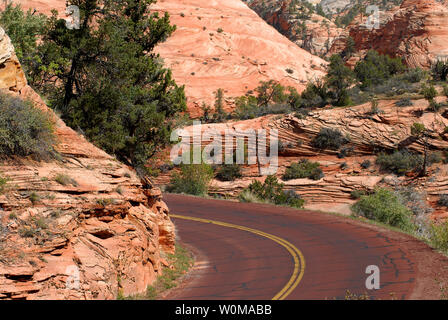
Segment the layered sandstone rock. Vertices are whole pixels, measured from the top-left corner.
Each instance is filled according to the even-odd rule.
[[[34,102],[35,106],[50,114],[55,122],[58,143],[56,149],[60,156],[58,160],[37,162],[30,159],[4,159],[0,161],[0,175],[9,179],[5,191],[0,194],[0,299],[115,299],[118,294],[128,295],[133,293],[144,292],[161,272],[161,263],[164,254],[174,250],[174,228],[159,189],[143,185],[132,170],[90,143],[84,138],[68,127],[50,110],[36,93],[28,86],[10,45],[8,37],[3,35],[0,45],[0,88],[9,93]]]
[[[380,12],[380,22],[379,29],[372,29],[368,28],[366,23],[368,18],[366,15],[358,17],[348,28],[347,36],[351,36],[354,40],[356,44],[357,56],[362,57],[368,50],[372,49],[384,54],[402,57],[408,66],[413,67],[418,67],[429,68],[433,62],[440,58],[445,59],[448,55],[448,49],[446,45],[448,38],[448,9],[445,4],[440,3],[435,0],[404,0],[400,7],[387,11]],[[332,53],[340,52],[344,45],[347,37],[342,37],[333,44]]]
[[[317,14],[313,13],[303,18],[303,13],[299,3],[294,7],[291,8],[291,0],[254,0],[249,2],[249,6],[271,25],[275,27],[280,32],[294,42],[300,47],[316,55],[321,56],[327,55],[334,41],[339,38],[344,29],[338,28],[333,22],[326,18]]]
[[[153,11],[169,12],[173,24],[177,25],[177,31],[157,49],[167,66],[171,68],[175,79],[178,84],[186,86],[189,112],[193,118],[202,115],[202,102],[213,106],[215,92],[219,89],[223,89],[227,103],[226,110],[233,109],[233,98],[243,95],[258,86],[260,81],[276,80],[287,86],[294,86],[300,91],[304,89],[309,80],[323,76],[325,61],[299,48],[260,18],[240,0],[159,0],[153,7]],[[64,0],[52,0],[35,2],[26,0],[22,2],[28,7],[36,7],[47,14],[53,3],[61,4]],[[45,7],[39,7],[45,2]]]
[[[303,120],[291,115],[282,117],[268,116],[258,119],[220,124],[202,125],[202,132],[219,132],[223,134],[228,130],[235,132],[235,136],[242,136],[244,130],[262,128],[269,130],[277,128],[281,144],[277,177],[281,178],[288,165],[304,158],[319,162],[325,174],[324,178],[317,181],[306,179],[284,181],[286,188],[298,192],[306,201],[306,208],[350,214],[349,206],[355,202],[351,197],[351,192],[357,190],[372,191],[379,186],[389,187],[414,185],[418,190],[427,193],[428,201],[436,208],[435,215],[448,216],[448,212],[436,206],[435,202],[441,194],[448,194],[448,164],[438,164],[431,167],[429,176],[425,178],[418,178],[414,176],[397,177],[388,173],[381,172],[375,162],[378,150],[393,150],[403,147],[420,152],[424,151],[421,142],[410,139],[410,132],[413,122],[423,123],[430,131],[429,145],[433,152],[448,149],[448,136],[444,129],[448,124],[448,119],[443,115],[425,111],[429,103],[425,100],[415,100],[412,107],[396,107],[393,101],[380,101],[379,106],[381,112],[375,115],[370,114],[371,107],[370,103],[354,107],[325,109],[312,112]],[[344,146],[349,150],[345,158],[338,158],[339,151],[325,150],[321,151],[312,147],[312,141],[322,128],[330,128],[337,129],[350,138],[350,143]],[[243,166],[243,178],[233,182],[222,182],[214,179],[210,192],[225,196],[235,197],[255,179],[264,180],[264,177],[259,177],[257,165]],[[166,184],[169,179],[165,174],[158,179],[158,184]],[[368,159],[371,163],[371,167],[365,169],[360,165]],[[185,129],[193,137],[198,134],[189,127]],[[209,141],[203,141],[205,146]]]

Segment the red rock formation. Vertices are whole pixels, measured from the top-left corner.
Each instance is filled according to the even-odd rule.
[[[375,165],[376,155],[375,146],[390,150],[396,149],[409,138],[411,125],[416,122],[422,123],[431,130],[430,149],[443,151],[448,148],[448,136],[444,131],[448,123],[448,119],[440,114],[420,111],[428,108],[428,102],[422,99],[413,101],[415,106],[407,107],[396,107],[393,101],[379,101],[379,107],[383,112],[373,116],[368,115],[371,108],[370,103],[348,108],[336,108],[312,111],[304,120],[290,115],[279,118],[274,115],[252,120],[232,122],[224,124],[211,124],[202,126],[202,132],[211,132],[215,131],[223,133],[227,129],[239,132],[249,129],[263,128],[268,129],[277,128],[283,147],[279,155],[279,169],[277,173],[280,180],[287,166],[304,158],[319,162],[325,174],[324,178],[320,180],[301,179],[284,181],[286,188],[297,191],[306,201],[306,208],[347,214],[351,212],[349,206],[355,202],[351,197],[351,192],[355,190],[364,190],[373,191],[378,185],[393,188],[397,185],[404,186],[415,183],[418,190],[425,192],[432,206],[440,194],[448,194],[448,164],[437,164],[431,168],[431,173],[427,178],[417,179],[413,177],[398,177],[380,172],[379,167]],[[354,149],[343,159],[338,158],[339,151],[319,151],[312,147],[311,142],[321,128],[331,128],[338,129],[345,135],[351,137],[349,146]],[[257,165],[243,167],[243,178],[232,182],[213,181],[210,192],[226,196],[235,197],[255,179],[264,180],[258,174]],[[416,141],[407,146],[411,150],[422,152],[424,147]],[[448,211],[436,208],[435,215],[448,218]],[[166,184],[169,179],[165,174],[156,179],[159,184]],[[360,164],[369,159],[372,165],[367,169],[363,169]],[[193,135],[192,126],[185,129]],[[347,167],[340,168],[345,162]]]
[[[338,38],[343,31],[343,29],[336,26],[332,21],[312,12],[308,18],[304,17],[297,18],[298,14],[303,14],[298,7],[297,11],[291,11],[289,7],[292,0],[254,0],[249,3],[249,6],[271,25],[275,27],[281,33],[286,36],[300,47],[318,56],[324,56],[328,54],[329,50],[332,46],[334,40]],[[298,32],[301,28],[302,22],[306,28],[302,33]]]
[[[362,57],[368,50],[372,49],[384,54],[403,57],[408,66],[415,67],[419,67],[428,68],[439,56],[444,58],[448,56],[448,48],[446,44],[448,40],[448,9],[445,5],[434,0],[404,0],[401,6],[386,12],[381,12],[380,17],[380,28],[371,30],[365,27],[367,19],[365,15],[363,17],[359,16],[349,27],[348,34],[354,39],[358,53],[358,57]],[[331,52],[340,52],[344,45],[344,37],[333,45]]]
[[[38,95],[29,87],[16,59],[8,37],[3,33],[0,42],[0,89],[34,102],[35,106],[49,113],[55,121],[58,144],[56,148],[61,159],[48,162],[37,162],[30,159],[1,160],[0,165],[0,174],[9,179],[4,193],[0,193],[0,299],[115,299],[120,291],[125,295],[144,291],[161,272],[161,256],[174,250],[174,227],[168,216],[168,208],[162,200],[160,190],[156,188],[146,189],[132,170],[93,145],[67,126],[49,109]],[[65,183],[57,182],[57,175],[64,175],[71,182]],[[35,194],[34,202],[29,201],[31,193]]]
[[[308,80],[324,75],[325,61],[299,48],[271,27],[239,0],[159,0],[153,7],[154,11],[169,12],[171,16],[171,22],[177,26],[177,31],[164,43],[158,47],[158,52],[172,70],[178,84],[185,85],[190,115],[196,118],[202,114],[201,106],[203,102],[213,106],[215,91],[220,88],[224,89],[225,97],[228,102],[228,109],[232,108],[232,98],[240,96],[258,86],[259,82],[273,79],[279,81],[284,85],[291,85],[300,90],[304,89]],[[65,0],[56,0],[40,1],[35,5],[33,0],[26,0],[24,4],[28,7],[36,7],[46,13],[56,4],[60,5]],[[293,70],[293,74],[287,73],[287,69]]]

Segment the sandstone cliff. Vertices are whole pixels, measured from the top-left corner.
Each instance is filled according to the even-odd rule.
[[[233,109],[233,97],[241,96],[258,86],[260,81],[276,80],[287,86],[293,86],[302,91],[309,80],[323,76],[325,61],[299,48],[260,18],[240,0],[159,0],[153,7],[154,11],[169,12],[172,24],[177,25],[177,31],[164,43],[157,48],[167,67],[172,69],[177,84],[186,85],[189,113],[193,118],[202,115],[201,104],[206,103],[213,106],[215,92],[222,87],[227,104],[227,110]],[[54,5],[60,5],[64,0],[27,1],[21,0],[26,8],[35,8],[47,14]],[[286,70],[293,70],[292,74]]]
[[[55,122],[58,143],[56,147],[61,159],[48,162],[37,162],[30,159],[9,159],[0,161],[0,174],[8,179],[5,191],[0,196],[0,299],[115,299],[119,293],[126,295],[144,291],[160,273],[164,254],[174,250],[174,227],[168,215],[168,209],[162,200],[160,189],[143,186],[133,171],[87,141],[67,126],[48,109],[42,100],[27,84],[9,39],[4,33],[0,31],[0,89],[32,101],[36,107],[50,113]]]
[[[345,44],[348,35],[354,39],[357,53],[356,55],[357,59],[363,56],[368,50],[372,49],[384,54],[388,54],[392,56],[399,56],[403,58],[407,65],[411,67],[418,67],[429,68],[433,62],[440,58],[446,58],[448,55],[448,49],[446,45],[448,38],[448,9],[446,5],[434,0],[404,0],[400,7],[380,13],[380,25],[379,29],[371,29],[366,28],[366,16],[358,16],[348,28],[346,36],[339,39],[333,45],[330,53],[336,53],[341,51]]]
[[[338,28],[332,21],[320,15],[313,13],[307,15],[307,8],[300,5],[300,2],[293,5],[291,0],[254,0],[249,3],[250,8],[256,12],[266,21],[284,35],[300,47],[318,56],[326,56],[332,46],[334,41],[338,39],[343,30],[342,28]]]

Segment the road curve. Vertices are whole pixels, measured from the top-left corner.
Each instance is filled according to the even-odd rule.
[[[367,293],[370,297],[378,299],[409,299],[414,289],[417,271],[416,265],[411,256],[403,247],[402,242],[393,237],[389,237],[378,228],[373,228],[351,220],[331,215],[268,205],[248,204],[217,200],[213,200],[170,194],[166,194],[164,198],[169,207],[181,241],[194,249],[197,255],[197,261],[193,275],[182,288],[169,295],[168,299],[202,300],[219,299],[243,300],[248,299],[343,299],[347,290],[356,294]],[[371,265],[379,266],[381,288],[377,290],[367,290],[365,285],[367,277],[366,268]]]

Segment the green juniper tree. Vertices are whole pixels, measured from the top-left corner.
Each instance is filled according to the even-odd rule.
[[[348,89],[354,80],[354,75],[350,68],[347,67],[342,59],[340,55],[334,55],[330,58],[330,62],[326,82],[328,87],[334,95],[335,102],[334,104],[338,106],[344,106],[350,104],[350,97],[348,93]]]
[[[39,49],[44,67],[53,65],[54,71],[46,77],[47,82],[56,80],[58,90],[50,98],[52,107],[60,111],[64,120],[72,127],[81,131],[98,146],[115,155],[118,159],[135,167],[140,173],[144,173],[145,163],[158,150],[168,144],[171,131],[174,126],[174,116],[186,108],[184,88],[177,86],[169,69],[164,68],[161,58],[153,51],[156,45],[166,40],[175,30],[175,26],[170,25],[169,14],[161,16],[155,12],[151,12],[150,7],[156,0],[69,0],[67,5],[77,5],[80,10],[80,28],[72,30],[66,28],[65,21],[57,18],[55,13],[50,19],[47,32]]]

